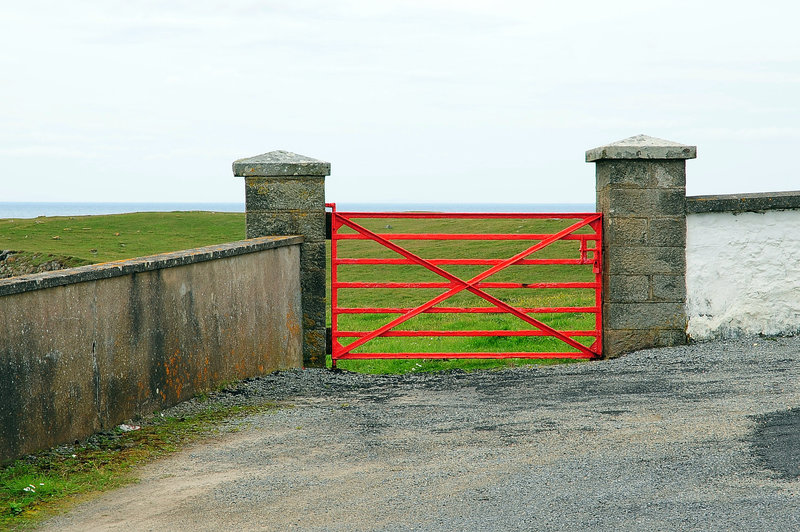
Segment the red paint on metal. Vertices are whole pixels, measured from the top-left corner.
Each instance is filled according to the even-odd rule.
[[[437,307],[435,308],[427,309],[425,313],[505,313],[506,311],[502,309],[490,307]],[[371,308],[367,307],[351,308],[340,307],[337,314],[361,314],[365,313],[376,314],[382,314],[405,313],[414,309],[410,308],[391,307],[379,308]],[[527,308],[518,309],[526,313],[593,313],[600,307],[549,307]]]
[[[334,204],[326,204],[331,210],[331,306],[333,366],[339,359],[396,358],[597,358],[602,354],[601,265],[602,220],[600,213],[371,213],[337,212]],[[554,337],[574,350],[555,352],[535,352],[371,353],[354,351],[374,339],[381,337]],[[435,233],[415,234],[403,233],[377,234],[353,220],[378,219],[554,219],[575,222],[553,234],[515,234]],[[508,259],[443,258],[425,259],[395,243],[401,240],[428,240],[453,241],[476,240],[507,241],[533,241],[531,245]],[[509,313],[536,330],[456,331],[424,330],[393,330],[412,318],[423,313],[475,314],[480,313]],[[566,289],[592,289],[595,294],[594,307],[515,307],[488,293],[484,289]],[[399,289],[445,289],[443,293],[416,307],[339,307],[339,289]],[[592,265],[594,282],[537,282],[533,283],[483,282],[489,277],[511,266],[555,265]],[[347,265],[418,265],[444,278],[448,282],[339,282],[338,267]],[[398,254],[404,258],[380,258],[338,257],[338,243],[342,240],[371,240]],[[594,315],[594,330],[558,330],[530,314],[586,313]],[[401,314],[373,331],[341,331],[338,326],[340,314]],[[532,259],[527,257],[559,241],[578,241],[578,257]],[[485,307],[444,307],[436,306],[463,291],[469,291],[492,305]],[[462,279],[439,267],[443,265],[482,265],[491,267],[468,280]],[[595,341],[588,347],[572,337],[594,337]],[[357,339],[343,346],[338,340],[347,337]],[[592,233],[575,233],[588,226]],[[338,232],[343,227],[353,230],[347,234]]]

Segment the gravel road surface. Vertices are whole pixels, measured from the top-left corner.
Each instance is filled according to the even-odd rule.
[[[44,524],[42,530],[435,530],[800,530],[800,337],[788,338],[754,338],[638,352],[615,360],[533,369],[393,376],[372,376],[322,370],[290,371],[247,381],[211,399],[226,403],[277,401],[285,407],[236,422],[237,431],[225,431],[182,452],[145,467],[139,483],[106,494]],[[199,407],[191,401],[175,408],[179,414]]]

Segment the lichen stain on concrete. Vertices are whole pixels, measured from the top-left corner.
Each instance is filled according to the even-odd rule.
[[[210,362],[209,357],[205,356],[197,369],[196,373],[192,377],[192,384],[195,392],[201,390],[209,386],[210,382],[209,376]]]
[[[292,339],[296,339],[301,337],[302,332],[302,328],[298,321],[295,313],[291,310],[287,311],[285,321],[287,329]]]
[[[173,353],[164,363],[164,368],[165,378],[163,387],[161,390],[161,397],[163,401],[179,401],[183,399],[184,388],[188,383],[190,372],[190,368],[178,348]]]
[[[137,398],[139,398],[139,402],[143,402],[147,399],[150,398],[150,394],[149,389],[143,381],[137,381],[136,385],[138,390]]]
[[[241,359],[233,363],[234,374],[238,377],[243,378],[247,376],[247,364],[246,359]],[[257,360],[257,356],[256,353],[251,353],[246,357],[251,360]]]

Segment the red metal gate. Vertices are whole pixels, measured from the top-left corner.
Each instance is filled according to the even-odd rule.
[[[601,319],[601,214],[497,213],[440,213],[338,212],[334,204],[326,204],[331,210],[331,352],[333,368],[338,360],[378,358],[597,358],[602,354]],[[500,245],[505,256],[479,259],[467,250],[461,258],[446,257],[426,258],[411,250],[412,244],[428,245],[427,253],[431,253],[430,241],[435,241],[434,252],[451,254],[470,244],[491,241]],[[428,342],[449,338],[469,339],[488,338],[483,344],[462,346],[456,351],[415,347],[410,351],[396,341],[379,352],[369,346],[390,338],[404,338],[404,344],[422,339]],[[443,230],[466,220],[481,220],[510,230],[501,233],[427,232],[405,232],[404,225],[424,223]],[[457,322],[489,314],[504,314],[516,317],[517,329],[510,328],[507,320],[494,330],[476,330]],[[536,306],[511,304],[492,294],[507,290],[526,293],[515,297],[520,301],[543,299],[526,295],[532,291],[566,294]],[[491,276],[507,277],[511,270],[519,267],[540,272],[532,282],[486,281]],[[424,318],[438,314],[449,314],[448,327],[432,327]],[[512,350],[492,350],[497,338],[517,338]],[[479,298],[481,306],[452,303],[470,292]],[[395,269],[402,279],[389,281],[377,273],[382,269]],[[436,275],[437,282],[419,281],[420,267]],[[356,303],[343,306],[339,302],[343,292],[361,292],[350,299]],[[352,251],[362,256],[340,256],[345,243],[358,243]],[[401,291],[400,300],[384,303],[386,290]],[[543,343],[543,338],[556,339],[556,350]],[[469,269],[476,266],[489,266],[476,275]],[[533,224],[537,233],[524,232],[526,223]],[[547,224],[556,228],[547,233],[540,229]],[[423,292],[422,301],[413,301],[416,292]],[[567,320],[568,329],[559,328],[558,323]],[[572,271],[577,279],[562,279]],[[573,304],[558,305],[559,297]],[[345,338],[356,338],[345,345],[340,341]],[[477,224],[469,224],[468,229],[473,232]],[[465,271],[460,276],[454,273],[458,269]],[[364,290],[374,294],[364,298]],[[516,246],[509,256],[509,246]],[[342,329],[342,319],[349,319]],[[443,325],[441,318],[433,324]]]

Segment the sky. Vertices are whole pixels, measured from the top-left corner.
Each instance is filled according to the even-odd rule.
[[[687,161],[687,191],[690,195],[800,190],[795,158],[800,148],[800,4],[795,1],[648,1],[296,0],[286,1],[206,0],[2,1],[0,10],[0,201],[141,202],[242,202],[245,184],[230,171],[233,160],[280,149],[331,162],[333,172],[326,182],[327,200],[343,202],[590,203],[594,201],[594,165],[585,162],[585,150],[641,133],[698,147],[698,159]]]

